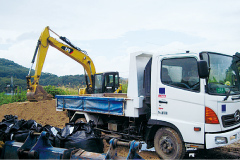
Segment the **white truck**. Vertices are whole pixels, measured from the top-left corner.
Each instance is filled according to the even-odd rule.
[[[57,110],[67,110],[70,120],[74,121],[80,118],[85,118],[87,121],[92,120],[96,123],[96,129],[110,133],[118,134],[120,139],[133,139],[145,141],[148,148],[154,147],[157,154],[164,159],[177,159],[181,158],[185,155],[186,151],[198,149],[208,149],[222,146],[230,144],[240,139],[240,78],[239,74],[240,66],[240,54],[237,53],[233,56],[210,52],[192,53],[186,52],[186,53],[162,55],[156,55],[149,53],[131,53],[130,62],[127,94],[115,94],[111,93],[93,94],[83,96],[57,95],[56,100]],[[115,86],[109,83],[108,87]],[[115,79],[112,83],[118,83]]]

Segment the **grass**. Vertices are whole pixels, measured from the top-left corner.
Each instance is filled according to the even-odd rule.
[[[22,102],[27,101],[26,91],[21,91],[23,92],[19,92],[13,95],[6,95],[5,92],[0,93],[0,105],[5,104],[16,102]]]
[[[127,89],[128,85],[126,82],[126,84],[122,84],[122,93],[127,93]]]
[[[61,89],[65,91],[67,95],[78,95],[78,89],[74,88],[67,88],[64,86],[62,86],[57,88]]]
[[[27,91],[21,91],[23,92],[18,92],[13,95],[6,95],[5,92],[0,93],[0,105],[7,104],[15,102],[22,102],[27,101],[27,95],[26,97]],[[55,98],[55,95],[77,95],[78,93],[78,91],[79,90],[70,88],[62,87],[48,86],[44,86],[46,87],[43,87],[48,93],[53,95]]]
[[[23,91],[19,92],[19,91],[13,95],[6,95],[5,92],[0,93],[0,105],[16,102],[22,102],[27,101],[27,97],[26,95],[27,91]],[[53,95],[55,98],[55,95],[78,95],[78,89],[74,88],[66,88],[65,86],[59,87],[57,87],[49,85],[50,86],[48,86],[43,87],[48,93]],[[123,84],[122,87],[123,87],[122,89],[123,93],[127,93],[127,84]]]

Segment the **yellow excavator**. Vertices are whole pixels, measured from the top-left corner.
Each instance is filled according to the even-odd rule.
[[[52,99],[52,96],[47,93],[39,83],[39,81],[44,63],[49,46],[49,45],[57,49],[74,60],[81,64],[84,68],[85,77],[86,83],[86,88],[79,89],[79,95],[85,94],[102,93],[122,93],[122,87],[119,83],[119,72],[111,72],[97,73],[93,62],[87,54],[87,52],[75,46],[65,37],[60,36],[53,31],[47,26],[41,34],[36,47],[32,61],[32,65],[26,78],[27,80],[27,99],[30,101],[39,101],[43,100]],[[59,42],[58,40],[50,36],[50,31],[59,37],[64,43]],[[31,71],[36,58],[37,58],[35,70],[35,74],[31,77]]]

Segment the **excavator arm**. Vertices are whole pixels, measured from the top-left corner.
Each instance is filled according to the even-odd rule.
[[[32,67],[31,68],[30,67],[29,73],[27,77],[27,86],[28,90],[27,93],[27,97],[29,101],[37,101],[41,100],[50,99],[51,98],[50,94],[49,96],[45,90],[39,85],[39,81],[41,74],[43,66],[47,53],[49,46],[49,45],[57,49],[63,53],[76,61],[82,65],[89,78],[90,84],[88,84],[87,79],[86,77],[86,83],[88,92],[91,93],[91,89],[93,85],[93,76],[96,72],[96,70],[94,64],[91,59],[86,53],[86,52],[76,47],[68,40],[64,37],[59,36],[48,27],[46,27],[42,33],[38,41],[32,62],[32,66],[37,57],[36,61],[35,74],[32,76],[30,76]],[[56,38],[51,37],[49,31],[51,31],[57,35],[57,36],[62,40],[67,44],[64,44],[55,39]],[[31,78],[33,78],[33,82],[31,82]]]

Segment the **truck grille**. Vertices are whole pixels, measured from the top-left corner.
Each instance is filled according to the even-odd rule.
[[[228,127],[233,126],[239,123],[240,123],[240,121],[235,121],[234,114],[228,114],[230,115],[226,115],[222,116],[222,121],[223,127]]]

